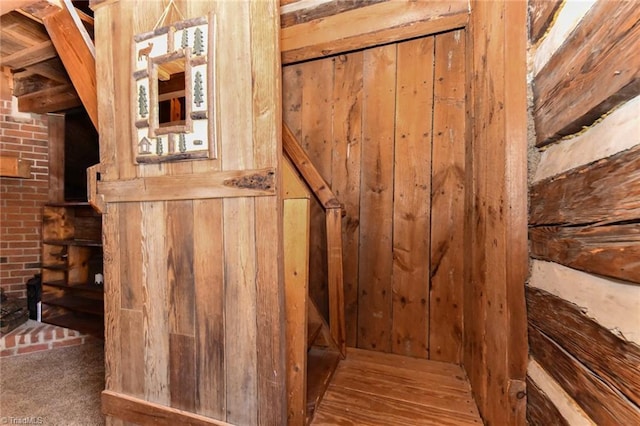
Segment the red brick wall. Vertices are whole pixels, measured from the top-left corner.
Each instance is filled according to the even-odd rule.
[[[0,287],[9,295],[17,297],[26,297],[26,281],[40,272],[41,250],[41,219],[42,207],[48,200],[48,137],[47,116],[34,115],[11,115],[11,98],[3,95],[0,101],[0,155],[11,155],[32,161],[32,174],[30,179],[21,179],[0,177]]]

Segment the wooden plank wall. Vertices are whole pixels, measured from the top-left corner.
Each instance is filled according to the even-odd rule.
[[[486,423],[494,425],[525,424],[526,357],[527,351],[524,288],[527,272],[526,219],[526,6],[523,2],[488,2],[472,1],[469,40],[472,54],[468,55],[469,67],[469,146],[467,150],[467,202],[465,244],[468,263],[465,273],[464,304],[464,364],[481,413]]]
[[[134,193],[128,202],[107,202],[104,216],[107,380],[103,403],[111,424],[122,424],[117,417],[137,423],[154,423],[153,416],[162,415],[176,424],[279,424],[286,416],[283,286],[281,280],[282,224],[280,196],[186,199],[172,200],[169,193],[152,201],[136,201]],[[272,168],[278,170],[281,148],[280,140],[281,124],[279,47],[277,2],[257,1],[190,2],[177,0],[174,4],[183,16],[172,10],[166,23],[206,15],[213,10],[217,16],[216,83],[219,90],[219,159],[135,166],[131,148],[133,35],[153,30],[167,3],[160,1],[95,1],[96,43],[99,100],[101,181],[114,187],[128,180],[196,174],[214,177],[220,171]]]
[[[345,290],[348,345],[357,347],[460,363],[462,343],[462,255],[464,200],[464,161],[465,37],[463,31],[456,31],[284,67],[284,118],[345,208],[346,216],[343,220]],[[311,289],[315,298],[325,297],[319,289],[325,288],[324,249],[321,238],[311,238],[319,243],[311,247]],[[312,234],[322,235],[323,218],[318,207],[312,215]]]
[[[640,141],[640,7],[632,2],[611,2],[599,0],[589,7],[572,8],[566,3],[530,2],[532,56],[533,117],[536,133],[530,142],[539,148],[539,165],[531,172],[529,233],[532,261],[532,273],[527,291],[530,354],[528,418],[531,425],[549,424],[548,414],[553,413],[560,423],[635,424],[640,421],[640,271],[637,267],[639,221],[637,172]],[[556,11],[555,19],[545,18],[551,5]]]

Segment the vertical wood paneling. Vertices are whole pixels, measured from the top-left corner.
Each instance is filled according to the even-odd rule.
[[[302,89],[301,144],[318,171],[330,185],[332,181],[331,170],[332,143],[332,101],[331,97],[333,82],[333,59],[326,59],[320,61],[304,64],[301,68],[304,83]],[[310,295],[326,318],[328,314],[328,295],[326,283],[327,275],[325,213],[314,197],[311,204],[311,230],[310,242],[312,255],[310,261]]]
[[[225,418],[226,393],[224,347],[224,273],[223,232],[221,200],[194,200],[194,227],[199,231],[194,233],[194,267],[196,310],[196,362],[198,374],[196,378],[196,408],[199,413],[219,419]]]
[[[430,320],[433,325],[429,330],[430,359],[457,363],[461,361],[463,322],[463,278],[464,258],[461,254],[464,246],[464,231],[462,225],[464,220],[465,158],[465,32],[459,30],[435,36],[435,54],[433,148],[431,238],[431,267]]]
[[[391,332],[392,290],[391,286],[392,260],[390,255],[392,248],[393,170],[393,142],[394,138],[396,49],[396,45],[389,45],[364,51],[363,82],[364,91],[363,118],[362,174],[360,201],[362,210],[369,213],[361,217],[359,280],[358,347],[389,352],[391,348]]]
[[[355,347],[357,338],[359,242],[360,232],[359,222],[360,212],[359,194],[360,190],[360,171],[362,127],[362,76],[363,52],[355,52],[348,55],[341,55],[335,59],[333,91],[334,106],[333,113],[333,127],[332,188],[337,198],[343,205],[345,216],[342,221],[343,241],[343,272],[345,309],[346,341],[348,346]]]
[[[121,305],[128,311],[114,310],[110,318],[108,350],[121,355],[113,363],[119,375],[108,389],[135,395],[143,384],[140,398],[238,424],[276,424],[285,415],[283,307],[283,291],[280,280],[281,221],[278,195],[258,200],[247,198],[130,203],[131,215],[117,216],[113,232],[124,239],[117,249],[117,275],[124,280],[112,294],[107,296],[113,306]],[[153,30],[166,5],[162,2],[111,2],[96,9],[96,20],[107,30],[98,55],[98,76],[107,80],[99,82],[101,123],[105,131],[101,141],[101,157],[104,161],[103,181],[116,181],[123,178],[163,176],[265,167],[279,168],[281,118],[278,46],[278,14],[276,1],[175,2],[183,17],[173,9],[161,26],[180,19],[207,15],[213,9],[217,14],[216,83],[218,89],[220,159],[166,164],[136,165],[131,157],[131,79],[132,35]],[[123,205],[106,206],[117,213]]]
[[[103,270],[105,278],[104,286],[105,322],[105,387],[118,392],[122,390],[121,373],[121,347],[120,343],[121,331],[120,313],[121,299],[120,250],[120,235],[119,230],[121,205],[110,205],[102,216],[103,254]]]
[[[254,201],[242,198],[224,200],[224,235],[230,236],[224,240],[225,260],[225,366],[227,397],[227,422],[254,426],[257,422],[256,316],[256,289],[255,276],[256,272]],[[218,5],[219,34],[229,41],[219,43],[218,68],[220,85],[230,89],[220,92],[220,104],[224,106],[225,111],[221,118],[221,135],[222,141],[221,154],[223,170],[248,168],[253,166],[253,137],[251,100],[251,58],[247,51],[238,51],[249,46],[249,5],[244,2],[223,2]]]
[[[120,313],[121,317],[121,342],[119,355],[122,361],[122,366],[120,372],[123,392],[138,397],[144,397],[144,376],[139,374],[131,374],[130,371],[144,371],[144,360],[145,352],[143,328],[144,322],[142,312],[144,298],[143,291],[143,279],[142,272],[143,268],[142,249],[128,251],[126,256],[120,256],[120,268],[119,275],[121,287]],[[118,229],[124,231],[118,237],[120,247],[126,247],[139,246],[142,239],[141,227],[142,221],[140,205],[127,203],[120,206],[121,215]],[[107,276],[106,281],[110,280]]]
[[[256,344],[258,379],[258,424],[271,425],[281,423],[286,415],[286,359],[285,308],[283,270],[283,231],[282,190],[277,197],[259,197],[255,200],[256,246],[256,302],[257,340]],[[250,32],[252,49],[251,74],[262,78],[252,78],[254,168],[275,167],[279,171],[282,149],[282,135],[281,68],[279,60],[279,10],[277,2],[253,1],[250,8],[251,20]],[[280,172],[276,176],[278,189],[282,188],[282,176]]]
[[[122,308],[127,309],[142,310],[143,295],[142,286],[143,280],[142,273],[143,263],[141,250],[131,250],[120,260],[120,274],[124,278],[121,290],[121,304]],[[138,204],[130,204],[128,203],[121,206],[122,215],[120,216],[119,229],[123,231],[119,238],[120,247],[127,247],[139,245],[142,240],[142,210]]]
[[[471,280],[466,288],[468,297],[464,307],[473,306],[468,317],[464,361],[483,419],[492,424],[519,424],[525,421],[525,383],[527,348],[524,315],[524,284],[527,266],[526,249],[526,215],[522,208],[526,201],[526,133],[526,57],[526,2],[489,2],[477,1],[472,3],[471,23],[472,57],[469,72],[473,101],[470,107],[469,125],[473,126],[470,135],[473,142],[473,174],[474,182],[472,228],[467,231],[474,235],[473,256],[469,264]]]
[[[61,114],[47,114],[48,130],[48,160],[49,170],[48,177],[49,183],[48,202],[64,202],[64,189],[65,185],[64,172],[65,164],[64,159],[65,119],[65,115]]]
[[[287,417],[287,425],[301,425],[305,423],[306,412],[307,356],[307,322],[309,239],[309,214],[310,200],[305,198],[284,199],[283,216],[283,241],[285,253],[284,260],[284,276],[286,292],[287,348],[287,394],[288,398]]]
[[[166,243],[164,233],[157,232],[156,227],[164,227],[165,215],[165,202],[150,202],[142,204],[142,236],[141,245],[143,265],[143,316],[145,359],[144,367],[145,389],[145,400],[166,405],[170,405],[169,384],[169,339],[167,293],[166,252]]]
[[[194,337],[176,333],[170,333],[169,338],[170,357],[169,358],[169,388],[171,403],[172,407],[187,411],[192,412],[196,409],[196,389],[194,385],[196,374],[196,355],[195,341]]]
[[[302,140],[302,95],[303,75],[302,65],[285,66],[282,71],[283,111],[283,120],[294,134],[299,142]]]
[[[347,344],[370,348],[381,345],[378,333],[383,333],[383,350],[423,357],[428,357],[429,330],[432,329],[441,351],[440,359],[459,362],[462,333],[462,256],[465,132],[464,117],[464,41],[461,33],[441,52],[440,104],[441,146],[438,152],[441,164],[437,170],[440,189],[436,196],[440,226],[433,224],[440,253],[433,255],[435,264],[442,262],[441,284],[434,299],[438,308],[433,326],[429,326],[430,233],[431,165],[434,68],[434,37],[426,38],[285,67],[283,74],[285,119],[299,137],[306,138],[305,151],[314,156],[313,164],[330,172],[331,187],[347,213],[342,221],[346,326]],[[326,150],[324,137],[305,137],[306,132],[321,135],[331,132],[331,165],[322,164]],[[311,261],[325,268],[323,247],[312,244]],[[327,79],[331,81],[333,92],[329,95],[318,89]],[[449,146],[452,140],[459,142],[452,151]],[[325,102],[325,111],[314,111]],[[314,233],[322,224],[311,224]],[[457,282],[458,286],[450,286],[448,282]],[[322,218],[318,209],[317,223]]]
[[[193,259],[194,254],[193,239],[193,205],[191,200],[167,202],[166,210],[167,218],[166,230],[167,240],[167,259],[169,318],[169,331],[173,334],[194,335],[194,317],[195,309]]]
[[[250,425],[257,424],[256,412],[257,408],[256,329],[255,317],[256,313],[255,252],[249,250],[255,238],[255,218],[249,211],[253,209],[254,201],[241,198],[234,200],[224,200],[224,229],[225,235],[233,233],[234,238],[225,239],[225,358],[227,398],[227,422]]]
[[[506,357],[506,367],[508,379],[507,387],[510,421],[524,422],[526,415],[526,374],[528,362],[527,313],[524,282],[529,276],[527,229],[528,200],[526,196],[528,185],[528,153],[526,148],[527,134],[527,87],[523,82],[527,77],[526,53],[528,44],[526,32],[527,18],[527,8],[522,4],[515,2],[506,2],[505,7],[505,53],[502,57],[504,62],[506,91],[505,100],[505,133],[506,145],[504,178],[507,192],[503,195],[506,201],[506,219],[501,231],[506,234],[507,250],[505,263],[506,273],[506,299],[503,303],[507,311],[506,333],[508,343]],[[511,52],[518,52],[519,57],[512,58]],[[515,64],[511,63],[511,58],[515,59]]]
[[[193,205],[191,200],[167,202],[166,207],[167,222],[166,226],[167,244],[167,280],[168,288],[167,292],[169,311],[169,366],[170,370],[169,389],[172,407],[190,411],[195,410],[195,352],[194,331],[195,313],[193,260],[194,253],[193,240]]]
[[[430,228],[431,204],[431,145],[432,135],[434,59],[434,37],[428,37],[400,43],[397,48],[397,69],[395,126],[393,230],[393,276],[392,349],[394,353],[418,357],[428,357],[429,351]]]
[[[122,309],[120,313],[121,317],[121,332],[122,340],[120,357],[122,361],[121,373],[122,391],[130,395],[140,397],[144,396],[144,377],[138,374],[131,374],[131,372],[144,371],[144,342],[142,325],[143,323],[142,312],[137,310]]]

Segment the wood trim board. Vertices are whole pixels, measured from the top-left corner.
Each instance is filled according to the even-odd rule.
[[[403,0],[378,3],[346,12],[283,28],[281,32],[281,48],[283,65],[392,42],[441,32],[463,27],[467,24],[469,17],[468,1],[454,1],[450,2],[430,1],[417,2]]]

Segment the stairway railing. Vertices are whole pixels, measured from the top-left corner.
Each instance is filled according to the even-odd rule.
[[[323,207],[326,215],[327,253],[327,261],[328,267],[327,280],[329,295],[329,326],[331,334],[343,357],[346,355],[346,332],[344,308],[343,260],[342,245],[342,206],[328,184],[317,170],[291,130],[283,122],[283,150],[301,175],[304,181]]]

